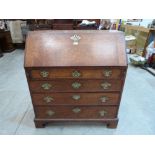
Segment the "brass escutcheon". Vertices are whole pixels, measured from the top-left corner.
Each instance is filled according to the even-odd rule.
[[[49,73],[48,71],[42,71],[41,70],[40,75],[44,78],[48,77]]]
[[[101,87],[104,89],[109,89],[110,86],[111,88],[111,84],[107,82],[103,82],[105,83],[101,83]]]
[[[49,90],[52,86],[52,85],[48,83],[44,83],[44,85],[43,83],[41,87],[45,90]]]
[[[69,38],[72,40],[73,40],[73,45],[78,45],[79,41],[81,38],[81,37],[76,34],[75,34]]]
[[[107,112],[104,110],[100,111],[99,112],[100,116],[103,117],[104,117]]]
[[[72,88],[77,89],[79,89],[81,86],[81,84],[77,82],[73,82],[75,83],[72,83]]]
[[[50,96],[46,96],[46,98],[45,96],[43,100],[47,103],[51,103],[50,102],[55,100]]]
[[[81,73],[76,70],[77,71],[73,71],[72,73],[72,77],[76,78],[81,76]]]
[[[105,103],[109,98],[105,96],[103,96],[100,98],[101,102]]]
[[[80,99],[80,95],[74,95],[71,97],[75,100],[79,100]]]
[[[48,110],[46,113],[47,115],[51,117],[52,116],[56,113],[55,112],[51,110]]]
[[[112,71],[110,70],[104,70],[103,73],[105,77],[110,77],[112,75]]]
[[[78,113],[82,110],[79,108],[75,108],[71,110],[75,113]]]

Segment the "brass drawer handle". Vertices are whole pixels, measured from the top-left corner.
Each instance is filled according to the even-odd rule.
[[[109,98],[105,96],[102,96],[100,99],[102,103],[108,102],[106,101],[109,100]]]
[[[46,113],[47,115],[51,117],[52,116],[56,113],[55,112],[51,110],[48,110]]]
[[[81,84],[77,82],[73,82],[75,83],[72,83],[72,88],[77,89],[79,89],[81,86]]]
[[[73,94],[72,99],[77,100],[81,99],[80,98],[80,95],[74,95]]]
[[[72,77],[77,78],[81,76],[81,73],[76,70],[72,72]]]
[[[101,87],[106,90],[107,88],[108,90],[111,86],[111,84],[107,82],[103,82],[105,83],[101,83]]]
[[[52,85],[48,83],[44,83],[44,85],[43,83],[41,87],[45,90],[49,90],[52,86]]]
[[[42,71],[41,70],[40,75],[44,78],[48,77],[49,73],[48,71]]]
[[[102,117],[106,116],[104,115],[108,113],[104,110],[100,111],[99,110],[99,115]]]
[[[112,75],[112,71],[110,70],[104,70],[103,73],[105,77],[110,77]]]
[[[71,110],[75,113],[78,113],[82,110],[79,108],[75,108]]]
[[[55,100],[50,96],[47,96],[42,99],[47,103],[49,103]]]

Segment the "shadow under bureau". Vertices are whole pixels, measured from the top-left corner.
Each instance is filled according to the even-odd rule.
[[[118,118],[117,117],[127,69],[127,62],[125,50],[125,43],[124,34],[121,32],[90,30],[69,30],[65,31],[61,30],[59,31],[39,31],[29,32],[26,42],[25,57],[24,65],[28,83],[32,101],[35,115],[35,119],[34,120],[36,127],[44,127],[47,123],[55,121],[100,121],[107,124],[107,127],[112,128],[117,128]]]

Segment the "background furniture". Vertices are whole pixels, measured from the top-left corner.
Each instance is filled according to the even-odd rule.
[[[85,19],[89,21],[94,21],[97,23],[93,25],[80,26],[80,23],[82,23],[83,19],[76,19],[75,22],[75,27],[73,27],[77,30],[97,30],[100,24],[100,19]]]
[[[0,57],[4,56],[3,55],[1,47],[1,35],[0,37]]]
[[[54,19],[53,22],[53,30],[73,30],[74,28],[74,20],[72,19]]]
[[[1,58],[3,56],[2,49],[2,43],[3,33],[1,33],[2,30],[0,30],[0,56]]]
[[[141,54],[139,55],[145,56],[146,51],[146,47],[149,45],[150,41],[151,43],[150,38],[153,34],[154,36],[155,30],[155,29],[151,28],[146,28],[141,26],[125,25],[121,27],[121,30],[125,31],[125,35],[132,35],[136,37],[136,53]]]
[[[27,25],[29,26],[29,30],[33,31],[36,30],[48,30],[52,29],[52,26],[53,20],[43,19],[27,19],[29,20],[25,20],[27,21]]]
[[[100,19],[86,19],[90,21],[95,21],[96,23],[95,25],[91,26],[87,25],[89,26],[82,26],[78,25],[84,20],[82,19],[28,19],[26,20],[30,30],[32,31],[37,30],[53,30],[51,29],[56,30],[71,30],[76,29],[76,30],[80,29],[78,30],[84,29],[89,30],[93,29],[97,29],[100,23]]]
[[[11,52],[15,49],[13,45],[12,40],[10,33],[10,31],[2,30],[0,30],[0,41],[1,51],[6,52]]]

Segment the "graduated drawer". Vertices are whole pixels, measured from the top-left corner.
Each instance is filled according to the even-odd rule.
[[[36,118],[60,119],[85,119],[106,118],[115,118],[117,115],[117,111],[118,107],[116,106],[51,106],[42,107],[38,106],[40,107],[35,107],[35,112]]]
[[[55,79],[57,80],[45,81],[29,81],[31,91],[34,92],[92,92],[97,91],[95,92],[110,91],[120,91],[121,89],[121,85],[122,81],[120,80],[66,80],[58,79],[60,80]]]
[[[119,97],[120,97],[119,93],[49,93],[47,94],[32,94],[33,104],[36,105],[117,105],[119,101]]]
[[[122,70],[119,68],[106,68],[107,67],[103,68],[87,69],[82,68],[78,69],[74,69],[68,68],[69,69],[59,68],[55,68],[47,69],[41,68],[43,69],[35,69],[31,70],[31,78],[36,79],[45,79],[62,78],[77,78],[90,79],[88,78],[97,79],[118,79],[122,76],[121,75]]]

